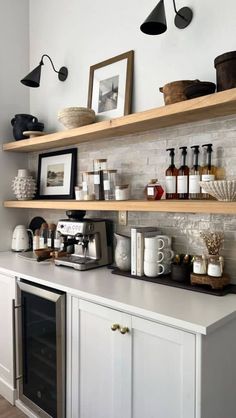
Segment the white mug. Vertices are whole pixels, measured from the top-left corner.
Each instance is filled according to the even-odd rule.
[[[162,261],[164,258],[164,253],[161,251],[159,251],[157,252],[147,248],[145,248],[144,253],[144,260],[148,262],[162,262]]]
[[[164,248],[165,243],[163,239],[159,238],[156,236],[152,237],[145,237],[144,240],[144,245],[145,249],[154,250],[152,251],[157,251],[163,248]]]
[[[166,248],[161,251],[159,252],[163,254],[163,260],[162,258],[163,263],[166,262],[170,262],[174,256],[174,251],[170,248]]]
[[[156,277],[164,273],[164,267],[162,264],[155,262],[150,262],[144,261],[144,274],[148,277]]]
[[[155,261],[160,263],[161,262],[169,262],[174,256],[174,252],[169,248],[167,248],[157,252],[147,248],[145,248],[144,251],[144,260],[149,262],[153,262]]]
[[[163,248],[166,247],[171,246],[172,241],[171,237],[170,237],[166,235],[157,235],[156,238],[158,239],[162,239],[160,240],[164,241],[164,245]]]

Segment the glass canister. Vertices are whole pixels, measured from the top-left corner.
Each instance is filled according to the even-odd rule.
[[[130,188],[128,184],[124,185],[117,185],[115,188],[115,200],[129,200],[130,198]]]
[[[82,185],[84,196],[83,195],[84,200],[95,200],[94,181],[94,172],[92,171],[85,171],[87,172],[82,172]]]
[[[117,175],[117,170],[103,170],[103,180],[104,192],[104,196],[105,200],[115,200],[115,191]]]
[[[208,266],[207,273],[209,276],[216,277],[222,277],[223,272],[223,268],[224,260],[222,256],[214,255],[210,255],[208,261]]]
[[[95,159],[94,161],[93,159],[94,175],[94,187],[95,199],[98,200],[104,200],[104,192],[103,177],[103,173],[107,168],[107,159]]]
[[[193,273],[196,274],[203,275],[207,273],[207,268],[206,257],[203,255],[195,255],[193,259]]]

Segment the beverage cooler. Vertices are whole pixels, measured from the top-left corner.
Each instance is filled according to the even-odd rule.
[[[24,280],[19,280],[17,283],[17,302],[13,301],[13,309],[15,344],[15,373],[15,382],[18,381],[19,395],[19,399],[34,412],[41,417],[65,418],[65,294],[59,291],[32,283]]]

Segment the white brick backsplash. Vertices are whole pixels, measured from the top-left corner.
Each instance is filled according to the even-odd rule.
[[[166,169],[169,163],[169,157],[166,148],[172,147],[176,148],[176,167],[180,162],[180,146],[188,146],[188,160],[190,165],[192,158],[189,146],[213,142],[213,163],[225,167],[226,176],[236,177],[236,117],[227,117],[186,124],[138,134],[88,143],[84,143],[78,146],[78,166],[80,171],[92,170],[94,158],[108,158],[108,168],[118,169],[122,183],[131,183],[132,198],[143,198],[144,188],[149,179],[157,177],[163,184]],[[111,212],[88,212],[89,217],[98,216],[111,219],[115,222],[115,230],[119,233],[130,235],[130,227],[137,225],[157,225],[164,233],[173,237],[173,247],[176,252],[182,253],[200,254],[207,251],[200,237],[200,231],[209,229],[218,230],[223,230],[225,234],[225,240],[222,252],[225,258],[225,268],[236,284],[236,216],[224,215],[164,213],[140,212],[129,212],[128,217],[128,226],[117,226],[117,213]],[[40,214],[49,222],[57,222],[60,218],[65,217],[65,213],[60,211],[40,211],[32,210],[29,214],[31,218]],[[37,172],[38,154],[33,152],[29,157],[29,167],[32,172]],[[206,159],[201,147],[200,163]],[[78,172],[77,183],[82,182]]]

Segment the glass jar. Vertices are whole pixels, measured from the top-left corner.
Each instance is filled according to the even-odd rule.
[[[115,191],[117,174],[117,170],[103,170],[103,180],[104,192],[104,196],[105,200],[115,200]]]
[[[203,275],[207,273],[207,268],[206,259],[204,255],[203,256],[199,255],[195,255],[193,261],[193,272],[194,274],[198,274]]]
[[[87,171],[82,173],[82,187],[84,195],[83,194],[83,199],[86,200],[95,200],[94,183],[94,172],[92,171]]]
[[[223,264],[224,262],[223,257],[216,255],[210,255],[208,261],[208,266],[207,273],[209,276],[216,277],[222,277],[223,271]]]
[[[151,179],[145,189],[146,195],[147,200],[160,200],[164,192],[164,191],[157,179]]]
[[[75,199],[78,200],[84,200],[84,193],[83,186],[81,185],[77,186],[75,186]]]
[[[118,185],[116,186],[115,187],[115,200],[129,200],[130,198],[130,190],[129,185]]]

